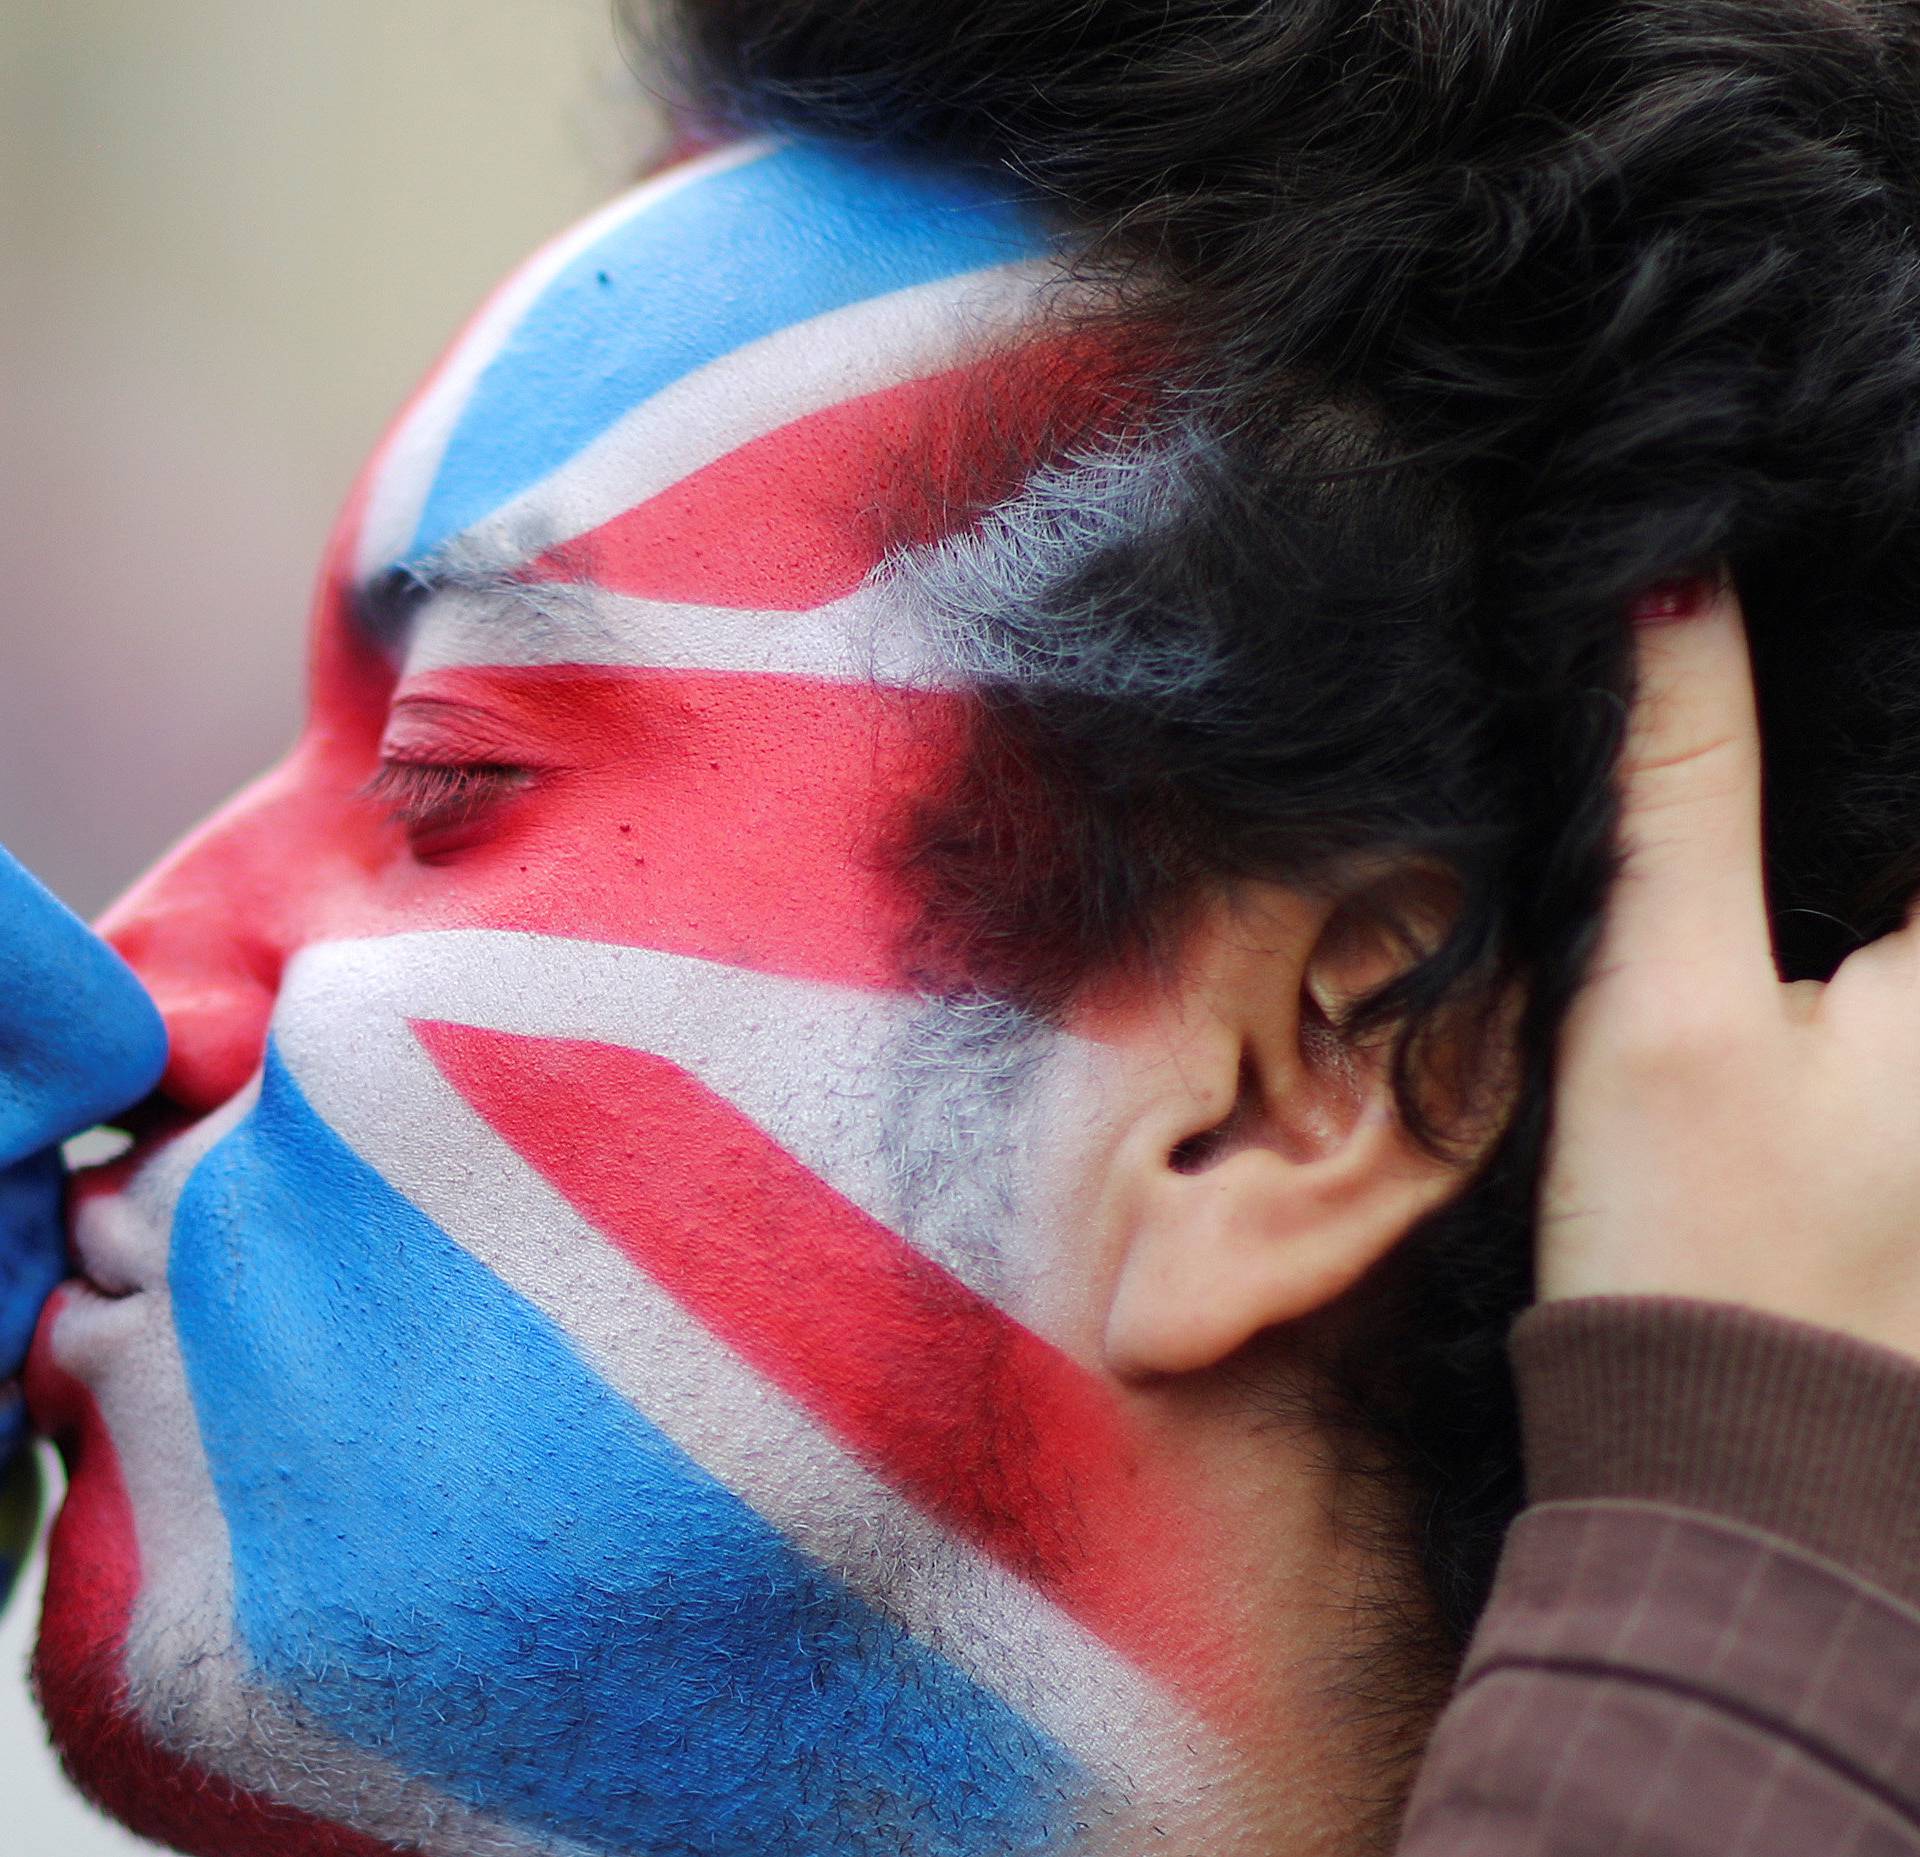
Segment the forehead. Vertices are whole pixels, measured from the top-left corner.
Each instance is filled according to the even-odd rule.
[[[754,142],[731,145],[637,187],[532,257],[497,290],[443,359],[375,459],[353,562],[359,584],[466,553],[496,570],[585,554],[645,560],[669,540],[684,562],[717,518],[710,495],[635,524],[634,514],[697,477],[726,479],[736,516],[771,498],[850,508],[873,491],[853,462],[913,416],[914,404],[955,368],[969,342],[1028,315],[1046,266],[1044,237],[1025,204],[979,181],[793,143]],[[763,591],[724,603],[764,605]]]

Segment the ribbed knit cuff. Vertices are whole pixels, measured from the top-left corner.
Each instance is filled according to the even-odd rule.
[[[1830,1331],[1726,1304],[1656,1297],[1578,1298],[1535,1307],[1516,1324],[1510,1346],[1522,1412],[1529,1501],[1639,1499],[1710,1513],[1768,1531],[1838,1562],[1920,1607],[1920,1361]]]

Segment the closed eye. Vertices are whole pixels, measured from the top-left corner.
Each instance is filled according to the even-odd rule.
[[[434,840],[477,822],[491,807],[530,784],[532,771],[516,765],[487,762],[444,762],[387,757],[361,792],[364,798],[384,807],[391,819],[417,841]]]

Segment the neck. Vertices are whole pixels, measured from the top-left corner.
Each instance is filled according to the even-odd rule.
[[[1234,1625],[1238,1691],[1213,1713],[1210,1768],[1198,1789],[1182,1797],[1170,1785],[1143,1819],[1135,1806],[1085,1849],[1114,1857],[1167,1849],[1154,1828],[1179,1826],[1195,1847],[1227,1857],[1268,1857],[1278,1849],[1304,1857],[1368,1857],[1390,1850],[1421,1750],[1455,1671],[1434,1623],[1412,1547],[1415,1531],[1386,1464],[1366,1460],[1365,1446],[1328,1430],[1284,1364],[1243,1361],[1221,1372],[1131,1392],[1162,1447],[1190,1469],[1196,1512],[1214,1516],[1221,1546],[1218,1604]]]

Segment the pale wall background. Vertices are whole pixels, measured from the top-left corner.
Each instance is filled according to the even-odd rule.
[[[85,913],[95,911],[179,832],[277,754],[294,730],[307,587],[333,510],[386,417],[495,275],[630,174],[654,143],[657,115],[617,55],[607,0],[0,0],[0,837]],[[74,1801],[56,1775],[21,1682],[36,1594],[27,1591],[0,1625],[0,1846],[12,1857],[99,1857],[145,1850]]]

